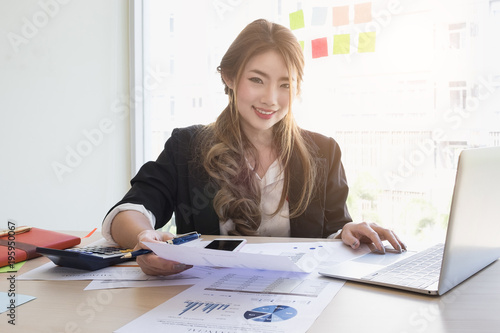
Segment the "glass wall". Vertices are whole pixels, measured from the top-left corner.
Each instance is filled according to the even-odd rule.
[[[147,90],[146,104],[148,117],[144,129],[151,134],[149,159],[156,159],[173,128],[212,122],[227,104],[217,67],[223,54],[241,29],[256,18],[266,18],[291,28],[303,46],[306,64],[302,97],[294,105],[295,115],[300,126],[332,137],[338,141],[343,151],[343,160],[351,189],[348,204],[355,221],[373,221],[395,229],[406,239],[431,242],[442,239],[447,220],[458,155],[464,148],[500,145],[500,45],[497,41],[500,34],[500,1],[484,0],[423,1],[413,0],[334,1],[240,0],[201,0],[179,1],[146,0],[144,15],[145,28],[144,67],[156,74],[156,84]]]

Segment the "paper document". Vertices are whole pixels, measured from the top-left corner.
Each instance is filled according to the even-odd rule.
[[[27,272],[19,276],[17,280],[62,280],[66,281],[71,280],[104,280],[127,281],[146,281],[164,279],[164,277],[160,276],[146,275],[135,262],[128,262],[118,265],[108,267],[98,270],[92,271],[88,271],[65,267],[58,266],[50,262]],[[205,271],[193,269],[172,276],[168,279],[198,279],[205,276]],[[196,283],[196,281],[189,281],[192,283]]]
[[[199,266],[226,267],[268,270],[299,272],[312,272],[320,262],[315,258],[315,251],[311,250],[306,252],[294,252],[288,255],[276,255],[253,253],[245,253],[244,248],[239,252],[224,251],[193,247],[188,248],[164,243],[159,243],[143,242],[159,256],[165,259],[176,261],[181,263]]]
[[[192,285],[198,283],[201,279],[205,278],[218,268],[203,267],[199,266],[200,267],[194,267],[181,273],[165,276],[151,276],[153,279],[143,280],[94,280],[90,283],[87,286],[84,290],[93,290],[103,289],[124,288],[157,287],[179,285]]]
[[[149,247],[159,256],[163,258],[197,266],[227,267],[285,271],[310,273],[322,264],[328,265],[351,259],[369,253],[370,249],[363,243],[358,249],[354,250],[340,241],[319,241],[313,242],[273,243],[247,244],[238,252],[205,249],[199,245],[187,248],[182,246],[177,246],[164,243],[144,243]]]
[[[35,299],[36,297],[27,295],[17,294],[14,296],[6,292],[0,292],[0,313],[1,313],[9,311],[12,307],[16,308],[25,303]]]
[[[355,250],[350,247],[345,245],[342,241],[338,240],[333,241],[302,242],[268,243],[264,243],[246,244],[240,252],[263,254],[275,254],[295,256],[299,253],[310,253],[308,260],[313,260],[321,265],[327,264],[337,263],[365,255],[371,251],[366,244],[361,244],[359,248]]]
[[[257,333],[272,333],[306,332],[343,285],[343,281],[316,279],[308,279],[308,275],[300,273],[233,269],[222,269],[196,284],[116,331],[117,333],[146,332],[150,333],[161,332],[215,332],[234,333],[238,332]]]

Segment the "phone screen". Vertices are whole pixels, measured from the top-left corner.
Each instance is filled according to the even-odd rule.
[[[221,250],[228,251],[232,251],[238,247],[242,242],[242,240],[214,240],[207,245],[206,248],[211,249]]]

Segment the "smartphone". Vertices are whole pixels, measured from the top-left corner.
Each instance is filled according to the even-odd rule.
[[[246,240],[244,239],[233,239],[217,238],[212,241],[207,245],[204,248],[211,249],[229,251],[238,251],[246,244]]]

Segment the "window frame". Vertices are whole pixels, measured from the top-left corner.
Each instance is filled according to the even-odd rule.
[[[144,24],[144,17],[145,7],[147,2],[143,0],[129,0],[129,62],[130,66],[129,75],[129,99],[130,121],[130,170],[132,178],[138,172],[140,168],[146,161],[146,157],[149,153],[149,147],[146,143],[150,141],[150,113],[149,115],[147,92],[144,85],[145,79],[145,46],[146,27]]]

